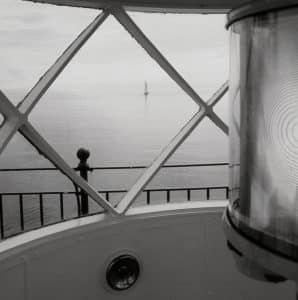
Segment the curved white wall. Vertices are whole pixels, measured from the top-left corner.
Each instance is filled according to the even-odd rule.
[[[222,207],[208,207],[185,209],[142,214],[142,209],[135,210],[133,215],[120,219],[112,219],[97,217],[90,217],[80,221],[72,221],[67,224],[57,225],[5,241],[0,244],[0,287],[1,299],[14,300],[60,300],[136,299],[170,300],[175,299],[226,300],[291,299],[295,293],[295,286],[290,283],[276,284],[262,283],[248,279],[236,271],[232,257],[227,249],[221,223]],[[108,263],[115,255],[128,252],[133,253],[139,258],[141,265],[141,276],[133,288],[124,292],[112,292],[105,284],[105,270]],[[44,233],[48,236],[14,247],[17,243]],[[49,232],[63,229],[60,233],[53,234]],[[65,231],[63,226],[74,227]]]

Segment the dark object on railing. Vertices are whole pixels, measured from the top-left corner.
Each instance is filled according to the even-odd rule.
[[[80,173],[80,176],[87,181],[88,181],[88,172],[90,169],[89,164],[88,166],[87,159],[88,159],[90,155],[90,151],[86,149],[82,148],[80,148],[77,152],[77,156],[80,161],[78,165],[77,169]],[[88,194],[83,190],[81,190],[81,201],[80,205],[78,202],[78,206],[80,206],[79,212],[83,215],[87,215],[89,212]]]

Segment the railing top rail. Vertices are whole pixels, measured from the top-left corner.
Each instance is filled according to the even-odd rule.
[[[220,162],[222,163],[202,163],[180,164],[172,164],[164,165],[163,168],[179,168],[198,167],[204,167],[223,166],[227,166],[230,164],[225,162]],[[125,170],[140,169],[144,169],[148,167],[149,166],[143,165],[133,165],[131,166],[102,166],[90,167],[90,171],[97,170]],[[41,167],[39,168],[0,168],[0,172],[18,172],[37,171],[57,171],[58,169],[59,168],[51,167]],[[78,170],[77,166],[76,168],[72,168],[75,170]]]
[[[175,191],[181,191],[194,190],[192,191],[199,190],[205,190],[210,189],[208,190],[226,189],[229,187],[227,186],[209,186],[207,187],[174,187],[154,188],[150,188],[144,189],[144,192],[148,191],[153,192]],[[0,195],[7,196],[11,196],[22,195],[26,196],[26,195],[30,196],[35,195],[41,195],[39,194],[46,195],[57,195],[61,194],[66,195],[70,195],[77,194],[77,192],[73,191],[65,191],[61,192],[55,191],[57,192],[10,192],[0,193]],[[127,192],[127,189],[106,189],[104,190],[100,190],[97,192],[102,193],[123,193]]]

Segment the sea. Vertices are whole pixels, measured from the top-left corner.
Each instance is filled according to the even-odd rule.
[[[88,161],[90,167],[129,166],[150,165],[162,150],[199,108],[182,93],[178,95],[159,95],[153,91],[146,97],[141,93],[135,96],[110,97],[106,99],[99,97],[85,99],[64,97],[59,99],[51,98],[51,92],[46,100],[38,105],[30,118],[31,123],[67,163],[74,168],[78,165],[79,161],[76,155],[78,149],[82,147],[90,151],[90,157]],[[184,164],[217,163],[228,162],[228,137],[206,117],[168,161],[167,164]],[[228,185],[228,166],[213,166],[211,167],[193,167],[161,169],[155,178],[149,183],[148,188],[181,188],[223,186]],[[0,172],[0,187],[2,193],[59,192],[74,191],[74,185],[60,171],[20,171]],[[3,154],[0,163],[1,169],[54,167],[51,163],[18,133],[9,144]],[[129,190],[145,169],[129,170],[95,170],[89,173],[89,182],[98,190]],[[7,229],[15,230],[19,225],[19,216],[14,212],[18,209],[19,201],[17,196],[4,196],[3,201]],[[35,226],[39,221],[39,207],[38,196],[28,195],[24,197],[25,216],[28,226]],[[45,218],[49,223],[54,221],[58,212],[58,196],[46,195],[44,201],[46,206],[45,213]],[[76,214],[75,196],[66,199],[66,210],[69,216]],[[151,202],[157,204],[165,202],[166,196],[164,192],[156,192],[151,194]],[[227,122],[227,113],[226,96],[223,101],[215,111]],[[186,201],[186,192],[178,191],[171,194],[172,201]],[[199,191],[192,192],[192,201],[205,200],[205,194]],[[222,199],[226,196],[223,191],[211,194],[211,199]],[[120,200],[123,195],[119,193],[109,196],[114,203]],[[144,195],[137,200],[141,205],[145,203]]]

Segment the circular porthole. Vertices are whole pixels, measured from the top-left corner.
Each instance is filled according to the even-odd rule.
[[[139,276],[140,272],[140,267],[138,262],[136,258],[130,255],[122,255],[115,258],[109,265],[106,272],[106,279],[108,284],[112,289],[120,291],[122,290],[126,290],[133,286],[137,280]]]

